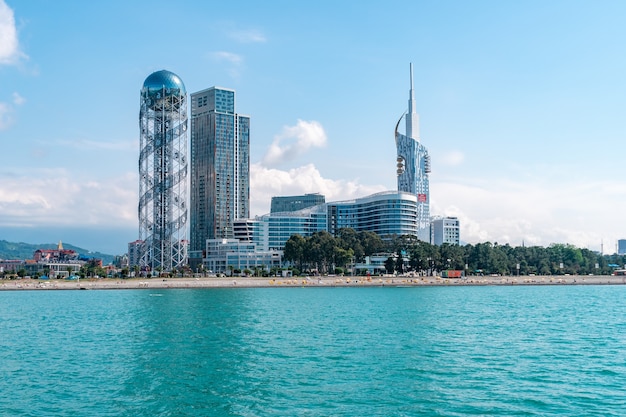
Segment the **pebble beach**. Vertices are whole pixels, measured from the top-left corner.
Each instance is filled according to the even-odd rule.
[[[282,287],[373,287],[440,286],[523,285],[626,285],[626,276],[606,276],[473,276],[465,278],[417,277],[392,276],[358,277],[336,276],[286,278],[234,277],[135,278],[127,279],[84,279],[71,281],[65,280],[38,280],[34,279],[0,280],[0,290],[92,290],[125,289],[209,288]]]

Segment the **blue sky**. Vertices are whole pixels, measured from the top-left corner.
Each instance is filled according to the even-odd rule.
[[[547,246],[552,243],[568,243],[612,254],[617,239],[626,238],[626,226],[622,215],[626,200],[623,161],[626,150],[626,53],[626,1],[395,1],[239,2],[113,0],[104,2],[0,0],[0,239],[39,243],[61,241],[116,254],[125,252],[127,243],[137,238],[139,91],[147,75],[163,68],[179,74],[190,93],[213,86],[236,89],[237,112],[251,116],[251,215],[266,214],[271,196],[318,192],[335,202],[396,188],[394,126],[407,107],[410,61],[414,66],[414,84],[421,139],[432,157],[431,214],[459,216],[462,240],[468,243],[490,242]]]

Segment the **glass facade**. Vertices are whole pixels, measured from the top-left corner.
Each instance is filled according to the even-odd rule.
[[[271,206],[270,213],[286,212],[290,212],[299,210],[317,205],[324,204],[325,202],[325,197],[320,194],[304,194],[306,195],[292,196],[280,196],[272,197],[271,202]]]
[[[427,149],[420,143],[419,130],[419,118],[415,110],[412,64],[410,70],[410,89],[407,113],[400,118],[395,129],[395,138],[397,150],[397,183],[398,191],[417,195],[417,236],[421,241],[430,242],[430,209],[429,174],[431,170],[430,158]],[[405,118],[406,126],[406,133],[402,134],[397,131],[403,117]]]
[[[351,228],[357,231],[371,231],[384,238],[402,235],[417,235],[417,198],[415,194],[389,191],[354,200],[327,204],[328,220],[328,230],[331,234],[335,234],[342,228]]]
[[[259,240],[264,248],[272,250],[283,250],[286,242],[292,235],[311,236],[314,232],[327,231],[334,235],[342,228],[351,228],[357,231],[371,231],[385,239],[395,235],[417,235],[417,198],[414,194],[392,191],[388,191],[353,200],[321,204],[313,207],[291,212],[270,213],[255,219],[260,224],[254,227],[255,232],[262,235]]]
[[[233,238],[233,223],[236,219],[249,217],[249,151],[250,117],[235,114],[235,91],[228,89],[213,87],[191,95],[191,148],[190,253],[195,258],[201,258],[207,239]]]

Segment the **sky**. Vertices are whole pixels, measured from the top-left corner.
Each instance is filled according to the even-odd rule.
[[[104,2],[0,0],[0,239],[33,243],[64,242],[111,254],[125,254],[128,242],[138,239],[139,98],[143,81],[154,71],[166,69],[180,75],[189,94],[215,85],[236,90],[236,112],[251,116],[251,217],[268,213],[272,196],[320,192],[329,201],[342,201],[396,188],[394,127],[409,105],[409,64],[413,63],[416,109],[420,117],[420,138],[431,154],[431,214],[459,217],[462,243],[490,242],[515,246],[562,243],[614,254],[617,239],[626,238],[624,160],[626,153],[626,24],[626,2],[603,0],[499,1],[480,0],[334,1],[239,1],[235,2],[114,0]]]

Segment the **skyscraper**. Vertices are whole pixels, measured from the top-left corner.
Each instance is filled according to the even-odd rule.
[[[235,90],[213,87],[191,94],[191,160],[190,263],[196,264],[202,257],[207,239],[233,238],[233,220],[249,217],[249,139],[250,117],[235,113]]]
[[[139,225],[139,239],[143,242],[140,252],[140,266],[152,270],[163,270],[168,271],[186,264],[187,259],[186,229],[187,225],[187,94],[182,80],[175,74],[164,69],[153,73],[146,78],[140,93],[140,110],[139,203],[138,207]]]
[[[413,67],[410,63],[410,88],[408,106],[408,110],[398,121],[395,128],[395,136],[397,151],[397,163],[398,191],[416,194],[418,203],[417,212],[417,236],[421,241],[430,242],[429,180],[428,175],[431,171],[430,160],[427,150],[420,142],[419,129],[419,117],[415,109],[415,102],[413,86]],[[406,131],[404,135],[398,132],[399,124],[405,117]]]

